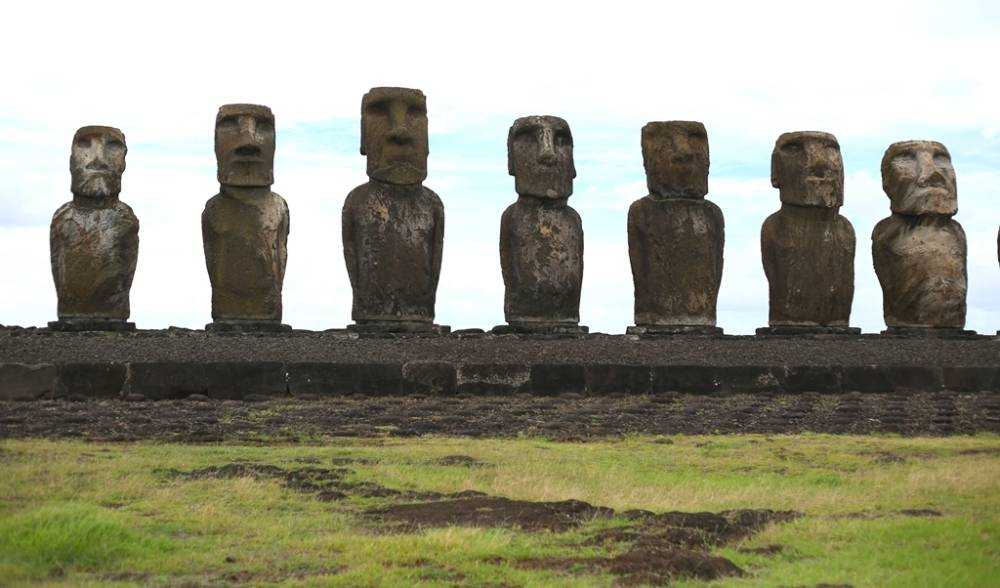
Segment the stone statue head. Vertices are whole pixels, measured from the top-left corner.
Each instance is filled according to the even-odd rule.
[[[217,115],[215,130],[215,149],[218,167],[217,176],[220,184],[234,186],[257,187],[270,186],[273,182],[273,167],[276,139],[274,117],[271,111],[267,106],[249,104],[230,104],[220,107]]]
[[[554,116],[530,116],[517,119],[510,128],[508,139],[508,172],[515,177],[515,188],[518,195],[552,199],[565,199],[571,195],[576,174],[573,157],[573,140],[568,123],[564,119]]]
[[[90,198],[100,198],[117,197],[121,188],[121,177],[125,169],[127,148],[124,135],[119,129],[106,126],[86,126],[78,129],[74,136],[70,158],[71,190],[74,195]]]
[[[367,175],[372,179],[392,184],[409,185],[422,183],[427,175],[427,160],[429,152],[428,125],[425,95],[418,89],[387,87],[375,87],[364,95],[362,102],[361,133],[361,154],[367,156]]]
[[[950,216],[957,214],[957,187],[956,176],[948,150],[943,144],[935,141],[912,140],[895,143],[889,146],[882,159],[881,168],[883,189],[890,199],[892,212],[905,215],[924,215],[928,214]]]
[[[709,149],[706,130],[702,123],[691,121],[648,122],[642,129],[641,138],[642,153],[648,188],[651,195],[661,197],[702,198],[708,193]]]
[[[826,132],[802,131],[781,134],[777,140],[772,154],[771,177],[772,185],[780,190],[780,202],[800,206],[826,208],[838,208],[843,205],[844,167],[839,145],[835,136]]]

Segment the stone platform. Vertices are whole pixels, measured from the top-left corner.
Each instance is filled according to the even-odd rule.
[[[570,393],[591,395],[672,394],[731,395],[739,394],[1000,392],[1000,338],[982,336],[971,339],[907,339],[868,335],[853,337],[677,337],[647,340],[635,336],[591,334],[567,340],[463,332],[461,336],[362,338],[345,330],[281,333],[210,333],[181,329],[124,333],[68,333],[16,328],[0,328],[0,400],[67,398],[177,399],[195,395],[218,399],[305,398],[359,394],[374,396],[420,394],[515,394],[546,395]]]

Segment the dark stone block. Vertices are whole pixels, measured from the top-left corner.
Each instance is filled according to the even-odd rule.
[[[774,366],[722,366],[713,368],[707,368],[716,370],[723,391],[741,393],[764,392],[775,392],[781,389],[781,384],[785,377],[785,368]]]
[[[716,369],[710,366],[696,365],[658,366],[652,368],[651,380],[652,392],[657,393],[712,393],[717,392],[721,389],[720,374]]]
[[[48,323],[48,328],[53,331],[68,332],[83,332],[94,331],[117,332],[130,332],[136,330],[135,323],[117,319],[96,319],[67,319],[56,321],[52,321]]]
[[[288,389],[291,394],[298,397],[309,395],[339,395],[352,394],[357,391],[357,384],[359,377],[357,364],[336,364],[319,362],[313,363],[293,363],[287,365],[288,377]]]
[[[942,367],[944,387],[949,390],[963,392],[996,391],[1000,391],[1000,367],[977,367],[955,366],[957,367]]]
[[[250,394],[273,396],[287,395],[286,370],[283,364],[275,362],[231,362],[203,363],[159,362],[155,363],[133,363],[130,367],[131,374],[130,393],[142,394],[151,399],[170,399],[183,398],[193,394],[202,394],[211,398],[224,399],[240,399]]]
[[[584,391],[586,386],[586,380],[583,366],[578,364],[541,364],[530,366],[530,384],[532,393],[537,394],[579,393]]]
[[[958,328],[930,327],[902,327],[890,326],[880,334],[884,336],[891,337],[922,339],[977,339],[981,337],[975,331]]]
[[[829,335],[856,336],[861,334],[861,329],[856,327],[824,326],[817,325],[813,326],[802,326],[787,325],[783,326],[763,327],[756,330],[756,336],[796,336]]]
[[[371,363],[369,364],[358,364],[357,369],[358,378],[356,390],[360,393],[374,396],[400,394],[403,390],[402,364],[387,364]]]
[[[355,332],[363,336],[375,336],[408,334],[434,336],[441,336],[449,334],[451,330],[450,326],[436,324],[431,322],[415,321],[372,321],[361,323],[355,323],[347,326],[348,332]]]
[[[501,394],[517,392],[526,389],[530,383],[531,371],[529,366],[522,364],[461,364],[458,370],[457,389],[459,393],[478,394]]]
[[[441,394],[451,394],[455,391],[457,378],[456,369],[453,364],[445,362],[419,361],[414,361],[403,364],[402,373],[404,380],[403,388],[405,392]]]
[[[51,364],[37,364],[3,363],[0,366],[0,400],[32,400],[52,395],[54,391],[57,377],[57,367]]]
[[[615,393],[646,394],[651,390],[651,369],[647,366],[640,366],[618,365],[593,365],[585,367],[585,375],[587,391],[596,394]]]
[[[841,387],[844,392],[884,393],[893,391],[891,380],[887,371],[882,366],[867,365],[863,366],[844,366],[841,370]]]
[[[723,335],[723,329],[719,327],[706,325],[684,325],[670,326],[660,325],[650,326],[636,325],[627,327],[626,333],[630,335],[637,335],[644,339],[650,339],[676,337],[691,336],[719,336]]]
[[[501,335],[535,335],[572,336],[579,336],[586,335],[589,331],[589,327],[572,324],[512,324],[495,326],[491,331],[492,334]]]
[[[893,390],[931,391],[937,391],[943,389],[943,375],[941,367],[907,366],[890,366],[886,368]]]
[[[58,366],[58,377],[55,389],[55,395],[61,397],[80,396],[90,398],[121,398],[124,394],[123,390],[126,382],[127,368],[126,364],[104,363],[71,363]]]
[[[841,368],[837,366],[797,366],[787,368],[781,387],[786,391],[794,393],[801,392],[813,392],[836,393],[841,392]]]
[[[206,332],[223,333],[232,333],[236,334],[245,333],[278,333],[291,332],[292,329],[290,325],[280,323],[280,321],[265,321],[243,320],[241,321],[216,321],[205,326]]]

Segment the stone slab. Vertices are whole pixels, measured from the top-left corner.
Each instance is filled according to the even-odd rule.
[[[116,332],[127,332],[136,330],[136,323],[113,319],[75,319],[71,320],[66,320],[52,321],[48,323],[48,328],[53,331],[64,332],[84,332],[93,331]]]
[[[34,400],[50,396],[54,393],[57,375],[57,366],[49,364],[0,363],[0,400]]]

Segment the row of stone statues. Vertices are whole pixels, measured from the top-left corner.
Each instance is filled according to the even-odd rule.
[[[362,98],[361,154],[366,156],[369,181],[349,192],[342,213],[343,251],[353,292],[352,329],[361,332],[447,332],[432,321],[443,250],[444,209],[440,198],[427,186],[428,129],[425,94],[413,88],[373,88]],[[641,144],[649,194],[633,203],[628,214],[628,244],[635,289],[635,325],[628,331],[642,335],[717,334],[716,307],[723,266],[724,220],[721,209],[708,199],[709,147],[705,127],[697,121],[650,122],[642,129]],[[850,222],[838,212],[843,203],[844,169],[837,138],[825,132],[796,132],[780,135],[772,152],[771,181],[780,193],[781,208],[764,222],[761,233],[762,260],[770,287],[768,325],[759,334],[858,333],[849,323],[854,290],[855,233]],[[204,252],[212,290],[212,330],[282,331],[282,292],[290,221],[288,203],[272,190],[275,146],[274,115],[265,105],[231,104],[220,107],[215,124],[215,144],[220,192],[207,202],[202,218]],[[580,215],[568,204],[575,176],[572,135],[566,121],[552,115],[517,118],[508,134],[508,166],[518,197],[501,218],[500,247],[507,324],[493,329],[499,333],[586,333],[578,318],[583,269],[583,233]],[[884,293],[884,317],[891,333],[962,331],[966,312],[966,240],[961,226],[951,218],[957,210],[955,173],[946,147],[934,141],[906,141],[890,145],[882,161],[883,187],[891,202],[891,215],[876,226],[872,236],[874,266]],[[51,264],[58,296],[58,320],[49,327],[64,330],[129,330],[129,292],[136,266],[139,224],[130,207],[118,199],[127,148],[121,130],[90,125],[75,133],[70,161],[73,201],[58,209],[51,224]]]

